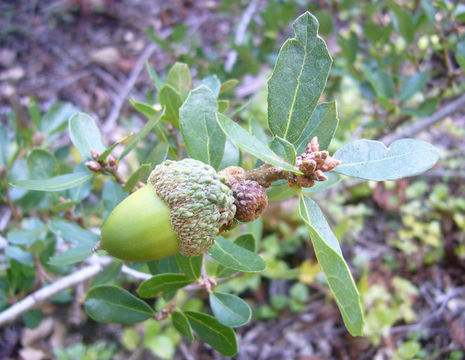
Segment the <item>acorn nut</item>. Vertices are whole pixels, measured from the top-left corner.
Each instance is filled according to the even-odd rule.
[[[236,211],[235,201],[232,190],[225,184],[226,178],[218,176],[212,167],[194,159],[185,159],[180,161],[167,161],[155,167],[148,179],[148,184],[132,194],[118,205],[112,212],[102,227],[101,236],[101,245],[111,256],[130,261],[150,261],[180,253],[187,256],[197,256],[207,251],[214,243],[216,236],[233,222]]]

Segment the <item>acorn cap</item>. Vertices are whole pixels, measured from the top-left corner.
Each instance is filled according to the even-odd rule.
[[[149,261],[173,255],[179,252],[187,256],[197,256],[207,251],[213,244],[218,233],[224,229],[226,224],[232,223],[236,210],[232,191],[225,183],[225,178],[218,176],[212,167],[194,159],[186,159],[178,162],[168,160],[156,167],[149,176],[148,184],[125,199],[112,211],[102,228],[101,235],[101,246],[111,255],[124,260],[133,261]]]
[[[225,178],[217,175],[215,169],[197,160],[191,159],[186,159],[177,162],[168,160],[157,166],[149,176],[148,182],[153,185],[157,194],[169,208],[171,225],[179,240],[179,251],[185,256],[197,256],[207,251],[214,243],[216,237],[222,228],[233,220],[236,210],[232,191],[225,183]]]

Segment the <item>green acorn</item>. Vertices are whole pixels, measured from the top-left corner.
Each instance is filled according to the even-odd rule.
[[[148,184],[129,196],[112,211],[101,230],[101,247],[113,256],[127,261],[148,261],[162,258],[178,253],[188,256],[197,256],[207,251],[213,245],[217,235],[232,226],[236,209],[232,190],[225,184],[226,178],[218,176],[212,167],[194,159],[185,159],[177,162],[168,160],[156,167],[149,176]]]

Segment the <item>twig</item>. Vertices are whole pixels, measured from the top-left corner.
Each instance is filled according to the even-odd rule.
[[[52,296],[68,288],[73,287],[91,278],[100,272],[101,270],[112,262],[112,258],[100,258],[98,262],[95,264],[88,266],[60,279],[49,285],[31,294],[4,311],[0,313],[0,327],[5,325],[13,321],[24,313],[39,305]]]
[[[134,278],[140,280],[147,280],[151,278],[152,276],[151,274],[140,272],[129,267],[125,265],[123,265],[121,269],[121,272]]]
[[[386,144],[390,144],[395,140],[399,139],[403,137],[408,137],[412,136],[444,119],[446,117],[451,115],[456,112],[462,108],[465,108],[465,95],[463,95],[446,105],[435,113],[421,120],[415,122],[408,126],[403,127],[396,132],[383,137],[379,140]]]
[[[241,45],[245,37],[245,33],[254,13],[256,10],[258,4],[258,0],[252,0],[249,4],[245,10],[239,23],[236,32],[235,36],[234,43],[237,46]],[[228,54],[225,63],[225,71],[229,73],[232,69],[237,59],[237,50],[231,50]]]
[[[129,93],[134,86],[137,80],[144,68],[145,62],[149,59],[152,54],[157,48],[157,44],[150,44],[143,52],[139,58],[123,88],[121,90],[118,95],[115,99],[113,106],[103,126],[103,131],[108,132],[113,129],[120,114],[120,112],[124,102],[128,97]]]
[[[390,332],[392,334],[404,332],[408,332],[420,330],[425,328],[427,324],[434,320],[443,314],[449,301],[456,297],[465,294],[465,288],[461,287],[463,288],[458,288],[453,291],[449,293],[444,295],[444,299],[438,309],[425,318],[421,321],[415,324],[410,325],[393,327]]]

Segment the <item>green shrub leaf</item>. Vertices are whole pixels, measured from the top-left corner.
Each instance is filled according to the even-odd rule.
[[[137,101],[131,98],[129,100],[131,104],[134,108],[136,110],[147,117],[149,119],[150,119],[155,116],[158,112],[154,107],[149,104],[143,102]]]
[[[85,182],[93,177],[93,174],[87,171],[85,172],[79,172],[62,175],[46,179],[28,180],[21,180],[11,181],[9,185],[19,188],[38,191],[60,191],[72,188]]]
[[[252,313],[250,307],[245,301],[238,297],[230,294],[219,292],[213,292],[209,294],[210,306],[216,318],[224,325],[232,327],[236,327],[244,325],[250,321]]]
[[[313,137],[317,136],[321,151],[328,149],[330,143],[338,126],[339,120],[337,114],[336,101],[332,102],[322,103],[317,105],[309,121],[306,126],[304,131],[300,137],[295,143],[295,148],[298,156],[299,155],[304,152],[308,143],[310,142]]]
[[[413,139],[401,139],[393,142],[389,148],[379,141],[367,140],[364,139],[351,142],[337,151],[333,156],[343,162],[333,170],[337,173],[353,177],[376,181],[393,180],[416,175],[430,169],[438,161],[439,157],[437,149],[430,144],[424,141]]]
[[[179,130],[180,125],[179,116],[179,110],[182,105],[183,101],[179,92],[172,86],[166,83],[161,89],[159,93],[159,99],[160,103],[165,109],[165,114],[160,120],[171,124]]]
[[[233,329],[222,324],[218,320],[211,316],[200,312],[187,311],[185,313],[193,329],[194,329],[201,339],[225,356],[234,356],[238,350],[237,340]]]
[[[175,311],[172,315],[172,319],[173,325],[181,334],[187,337],[190,342],[191,342],[195,339],[194,338],[190,324],[187,318],[183,313],[179,311]]]
[[[134,324],[148,319],[155,315],[152,308],[143,301],[134,296],[124,289],[115,286],[107,285],[102,285],[91,288],[88,293],[85,300],[85,309],[89,316],[96,321],[106,323]]]
[[[217,113],[216,116],[218,124],[234,145],[254,156],[266,162],[284,169],[290,171],[300,174],[300,171],[292,165],[279,157],[274,152],[243,128],[225,115]]]
[[[254,235],[251,233],[245,233],[247,234],[242,234],[235,239],[234,244],[243,248],[249,251],[256,253],[257,249],[256,248],[257,244]],[[227,277],[237,272],[237,271],[227,267],[219,263],[215,275],[218,278]]]
[[[221,83],[216,75],[211,75],[201,80],[200,84],[198,85],[204,85],[208,87],[214,93],[217,98],[218,96],[220,91],[221,85]]]
[[[281,158],[291,164],[295,164],[296,156],[296,151],[293,145],[287,141],[279,137],[276,137],[271,141],[270,146],[271,150]]]
[[[153,168],[152,168],[151,164],[143,164],[130,176],[123,188],[124,191],[129,192],[136,186],[139,181],[141,181],[145,183],[150,173]]]
[[[200,278],[202,265],[203,255],[198,256],[194,257],[188,257],[181,254],[176,254],[175,259],[176,257],[176,262],[187,278],[196,280]]]
[[[220,236],[216,238],[215,244],[208,250],[208,253],[214,260],[228,268],[238,271],[249,272],[260,272],[264,270],[266,266],[265,261],[260,256],[233,243]]]
[[[187,97],[191,87],[192,81],[189,68],[187,64],[178,62],[174,64],[168,72],[165,83],[170,85],[181,95],[183,102]]]
[[[52,154],[45,150],[41,149],[33,149],[29,154],[26,161],[28,171],[30,179],[42,179],[49,178],[55,168],[56,162],[55,158]]]
[[[84,229],[75,223],[70,222],[62,220],[52,220],[48,222],[48,229],[57,236],[72,244],[77,245],[87,244],[92,247],[97,243],[99,239],[98,235],[88,230]]]
[[[103,142],[101,133],[93,118],[86,114],[78,112],[69,119],[69,133],[72,142],[84,159],[88,159],[92,158],[91,153],[91,149],[96,150],[99,152],[103,152],[106,148]]]
[[[344,259],[337,239],[332,232],[318,205],[311,199],[301,196],[300,201],[300,215],[309,229],[310,235],[318,261],[322,268],[329,286],[335,297],[338,306],[340,310],[346,327],[353,336],[362,336],[364,319],[361,305],[360,296],[349,269]]]
[[[50,265],[59,266],[67,265],[76,263],[86,259],[91,256],[93,252],[92,250],[92,246],[85,245],[81,245],[74,248],[72,248],[60,254],[54,256],[50,258],[48,262]]]
[[[138,287],[137,292],[141,297],[145,298],[149,298],[156,297],[161,295],[166,294],[179,289],[191,283],[193,281],[183,274],[171,273],[161,274],[155,275],[151,278],[142,282]]]
[[[159,112],[150,119],[142,128],[132,139],[126,148],[122,153],[119,158],[119,160],[120,160],[126,156],[129,152],[133,150],[144,137],[147,136],[150,132],[155,126],[163,115],[164,113],[164,108],[163,110]]]
[[[398,102],[405,102],[418,92],[422,90],[428,81],[429,75],[427,72],[418,72],[412,76],[407,78],[403,84],[398,96]]]
[[[268,83],[268,108],[269,126],[273,134],[294,143],[301,135],[316,106],[325,86],[332,61],[324,41],[317,34],[319,25],[317,19],[307,11],[294,22],[295,38],[287,40],[280,50],[273,73]]]
[[[220,166],[224,150],[226,137],[219,126],[216,120],[215,114],[217,110],[217,99],[213,92],[204,85],[203,85],[191,91],[188,97],[180,109],[181,133],[185,143],[188,154],[194,158],[210,165],[216,169]]]

